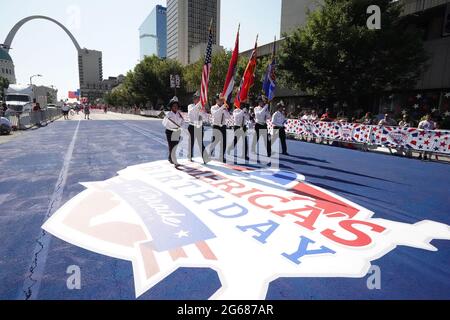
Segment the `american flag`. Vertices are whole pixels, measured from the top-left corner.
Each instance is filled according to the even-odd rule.
[[[209,36],[205,57],[205,62],[203,68],[202,74],[201,91],[201,95],[200,99],[202,107],[204,108],[208,101],[208,93],[209,79],[212,63],[212,49],[213,41],[212,26],[210,26],[209,31]]]

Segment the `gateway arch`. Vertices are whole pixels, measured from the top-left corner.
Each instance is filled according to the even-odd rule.
[[[81,48],[78,42],[73,35],[63,24],[56,20],[46,16],[38,15],[34,15],[25,18],[16,23],[7,36],[2,46],[4,51],[9,52],[11,46],[16,34],[23,25],[31,20],[40,19],[46,20],[52,22],[61,28],[70,38],[77,51],[79,76],[79,86],[82,96],[91,96],[89,88],[94,89],[100,87],[103,80],[102,59],[102,51],[90,50],[85,48]],[[102,93],[95,92],[96,97],[102,95]]]
[[[21,27],[26,23],[31,20],[40,19],[42,19],[50,21],[54,23],[63,29],[70,38],[72,41],[77,50],[77,52],[81,52],[81,47],[79,45],[77,41],[70,31],[62,24],[56,20],[46,16],[36,15],[32,16],[30,16],[23,19],[18,22],[11,30],[8,34],[4,42],[4,50],[9,51],[12,43],[16,34]]]

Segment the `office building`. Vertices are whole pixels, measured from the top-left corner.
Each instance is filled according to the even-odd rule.
[[[185,66],[195,59],[190,58],[191,49],[202,43],[208,43],[209,25],[212,20],[213,40],[213,44],[220,45],[220,0],[167,0],[167,56],[168,58],[177,60]]]
[[[110,77],[99,82],[89,83],[85,84],[85,85],[81,90],[81,98],[88,98],[89,103],[95,103],[97,99],[100,99],[104,97],[105,93],[110,92],[115,88],[122,84],[125,78],[122,74],[117,77]]]
[[[103,79],[102,54],[102,52],[100,51],[85,49],[85,48],[78,52],[79,72],[80,86],[82,87],[88,83],[94,83],[101,82]]]
[[[290,33],[299,27],[305,25],[307,19],[307,15],[309,11],[313,11],[317,9],[323,1],[321,0],[282,0],[282,8],[281,25],[280,34],[282,37],[284,33],[288,34]]]
[[[139,29],[140,45],[140,59],[142,60],[146,56],[150,56],[154,55],[160,58],[166,58],[167,54],[167,23],[166,8],[158,4],[147,17],[142,24]]]
[[[80,85],[81,97],[88,97],[90,101],[94,97],[91,93],[91,88],[98,87],[102,83],[103,79],[102,53],[101,51],[91,50],[85,48],[78,51],[79,77]]]

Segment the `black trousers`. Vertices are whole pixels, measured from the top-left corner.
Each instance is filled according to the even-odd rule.
[[[188,157],[190,160],[193,156],[194,152],[194,147],[196,141],[202,153],[202,157],[203,157],[205,149],[204,140],[204,129],[202,125],[199,129],[193,125],[189,125],[188,127],[188,131],[190,136],[190,147],[188,151]]]
[[[169,153],[168,159],[170,163],[177,163],[176,158],[176,148],[179,143],[180,136],[179,132],[175,131],[167,130],[166,128],[165,135],[166,133],[166,138],[168,143]]]
[[[271,158],[271,149],[270,136],[269,136],[267,124],[261,125],[263,124],[256,123],[255,125],[256,137],[255,141],[255,145],[258,146],[258,150],[256,150],[259,155],[259,141],[261,137],[265,139],[263,141],[265,147],[267,151],[267,156]]]
[[[274,129],[278,131],[278,135],[281,143],[282,151],[283,154],[286,154],[287,152],[286,134],[284,126],[283,127],[279,127],[275,126]],[[273,140],[272,142],[274,142]]]
[[[213,125],[213,132],[211,144],[210,149],[211,153],[215,149],[217,145],[220,145],[221,155],[222,156],[221,161],[225,161],[226,157],[225,156],[226,152],[227,138],[227,129],[226,125],[222,126]]]
[[[241,127],[239,126],[235,126],[233,127],[234,131],[234,145],[233,143],[234,151],[234,156],[236,156],[237,150],[236,145],[237,147],[238,142],[240,139],[244,139],[244,148],[242,158],[248,158],[248,141],[246,133],[247,132],[247,128],[245,126]]]

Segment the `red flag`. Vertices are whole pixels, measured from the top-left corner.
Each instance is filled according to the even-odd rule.
[[[241,82],[240,88],[235,100],[235,107],[240,108],[242,102],[246,101],[248,97],[249,92],[254,83],[255,75],[257,60],[257,40],[256,40],[254,49],[243,76]]]
[[[239,55],[239,32],[240,26],[239,24],[238,32],[236,38],[234,50],[231,58],[224,87],[222,94],[223,98],[224,96],[225,101],[229,102],[231,99],[231,95],[234,88],[235,82],[235,75],[237,70],[237,66]]]

